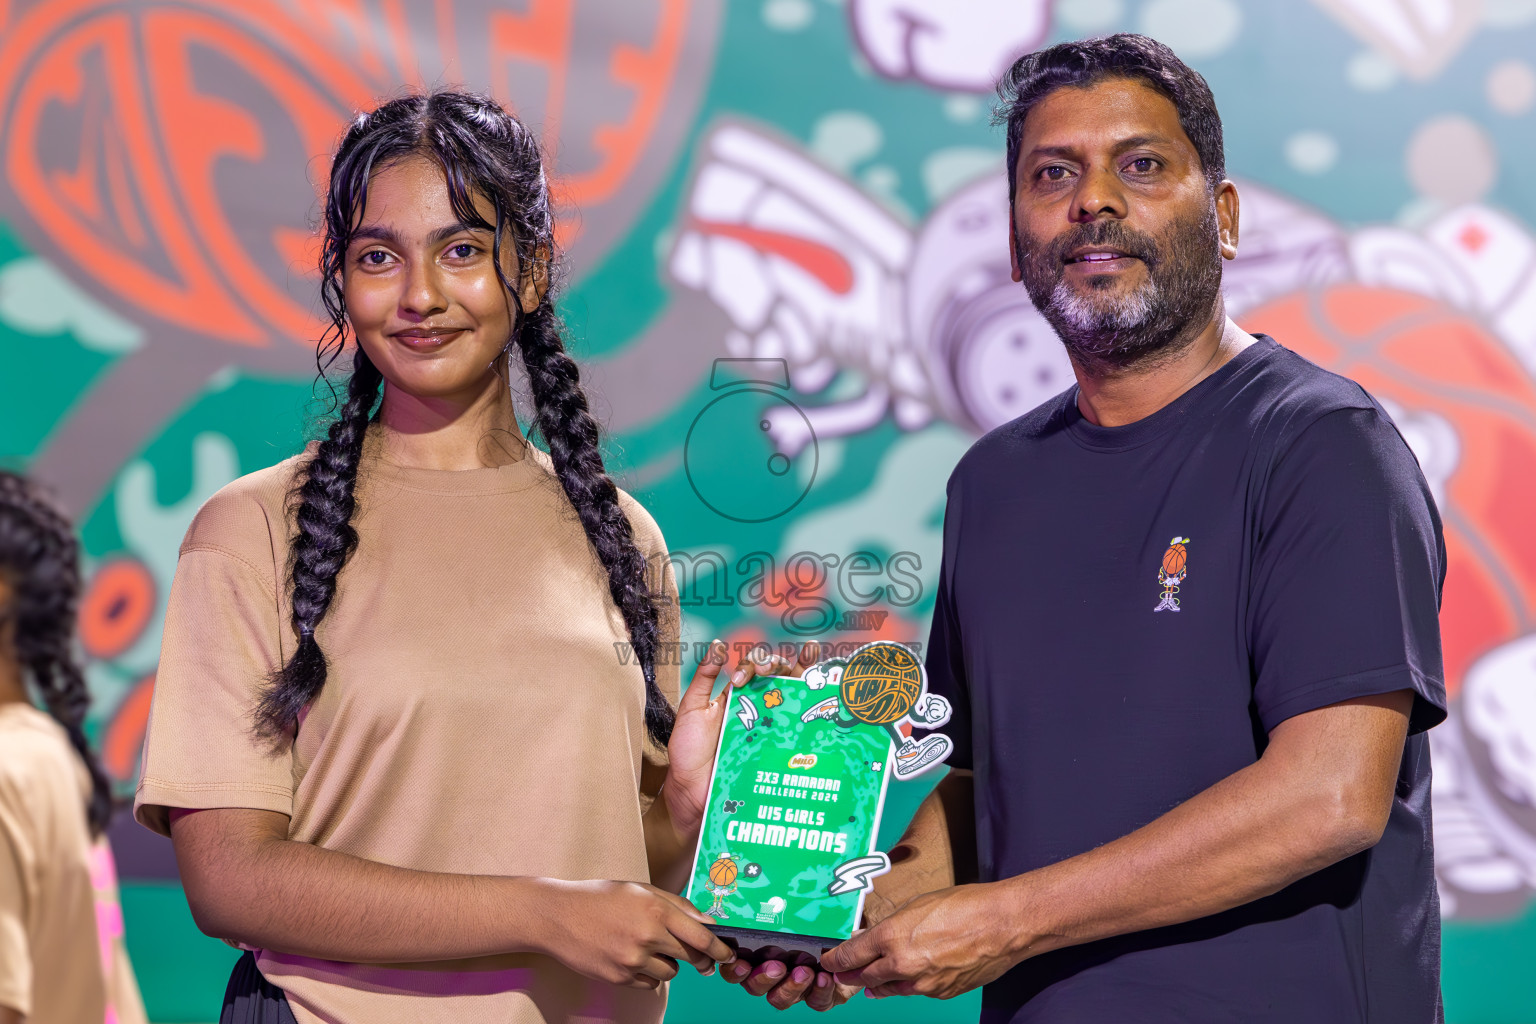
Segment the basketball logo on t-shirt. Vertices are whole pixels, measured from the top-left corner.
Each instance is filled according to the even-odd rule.
[[[1158,575],[1158,580],[1162,588],[1159,604],[1154,608],[1154,613],[1166,610],[1176,612],[1180,611],[1179,586],[1187,575],[1187,546],[1190,542],[1190,538],[1177,536],[1171,539],[1170,545],[1164,553]]]

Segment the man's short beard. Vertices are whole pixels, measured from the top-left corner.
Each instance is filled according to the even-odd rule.
[[[1015,240],[1024,283],[1033,303],[1059,335],[1073,360],[1091,370],[1122,370],[1144,361],[1171,357],[1192,342],[1211,317],[1220,291],[1221,267],[1218,221],[1213,203],[1198,220],[1177,223],[1163,240],[1125,228],[1120,221],[1098,221],[1077,226],[1046,244],[1037,244],[1017,228]],[[1117,286],[1111,275],[1089,276],[1083,289],[1075,288],[1064,279],[1066,253],[1085,245],[1109,247],[1143,260],[1148,278],[1128,296],[1093,295]]]

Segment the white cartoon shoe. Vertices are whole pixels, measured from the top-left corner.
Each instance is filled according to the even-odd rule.
[[[920,740],[908,737],[897,750],[894,759],[894,769],[897,779],[910,778],[945,760],[952,751],[953,744],[949,737],[942,735],[929,735]]]
[[[1046,0],[974,0],[961,4],[948,0],[851,0],[849,13],[855,40],[864,56],[882,76],[894,79],[914,79],[930,87],[951,92],[991,92],[998,78],[1016,58],[1036,48],[1049,33],[1051,4]]]

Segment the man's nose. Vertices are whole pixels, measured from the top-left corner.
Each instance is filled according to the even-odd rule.
[[[1085,172],[1080,179],[1072,209],[1073,222],[1090,222],[1101,219],[1123,219],[1127,211],[1126,198],[1118,176],[1109,167],[1094,167]]]

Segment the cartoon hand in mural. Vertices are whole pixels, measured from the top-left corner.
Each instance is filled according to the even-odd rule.
[[[914,705],[910,715],[913,722],[927,729],[936,729],[948,723],[952,713],[952,706],[949,700],[937,694],[925,693]]]
[[[1049,29],[1049,0],[975,0],[961,5],[949,0],[854,0],[848,5],[852,27],[861,51],[880,74],[893,79],[914,78],[933,88],[955,91],[990,92],[1000,76],[1017,57],[1037,47]]]
[[[912,251],[912,233],[863,192],[795,149],[739,124],[718,127],[701,148],[705,155],[688,198],[687,214],[670,259],[671,274],[683,285],[704,292],[729,315],[737,330],[725,340],[732,355],[786,359],[795,389],[814,393],[826,387],[841,367],[863,368],[889,385],[872,385],[860,402],[813,411],[809,425],[801,415],[770,416],[770,433],[780,451],[792,457],[826,424],[831,435],[851,433],[846,421],[852,417],[862,430],[885,416],[891,390],[925,390],[921,369],[903,344],[902,276]]]
[[[1435,772],[1434,804],[1437,875],[1445,914],[1460,917],[1500,917],[1519,914],[1536,888],[1536,826],[1532,820],[1532,808],[1536,808],[1536,635],[1528,635],[1493,650],[1473,665],[1464,681],[1458,716],[1430,733]]]
[[[1473,0],[1375,0],[1371,2],[1356,0],[1313,0],[1371,49],[1384,55],[1413,78],[1432,79],[1458,52],[1475,30],[1483,6]]]

